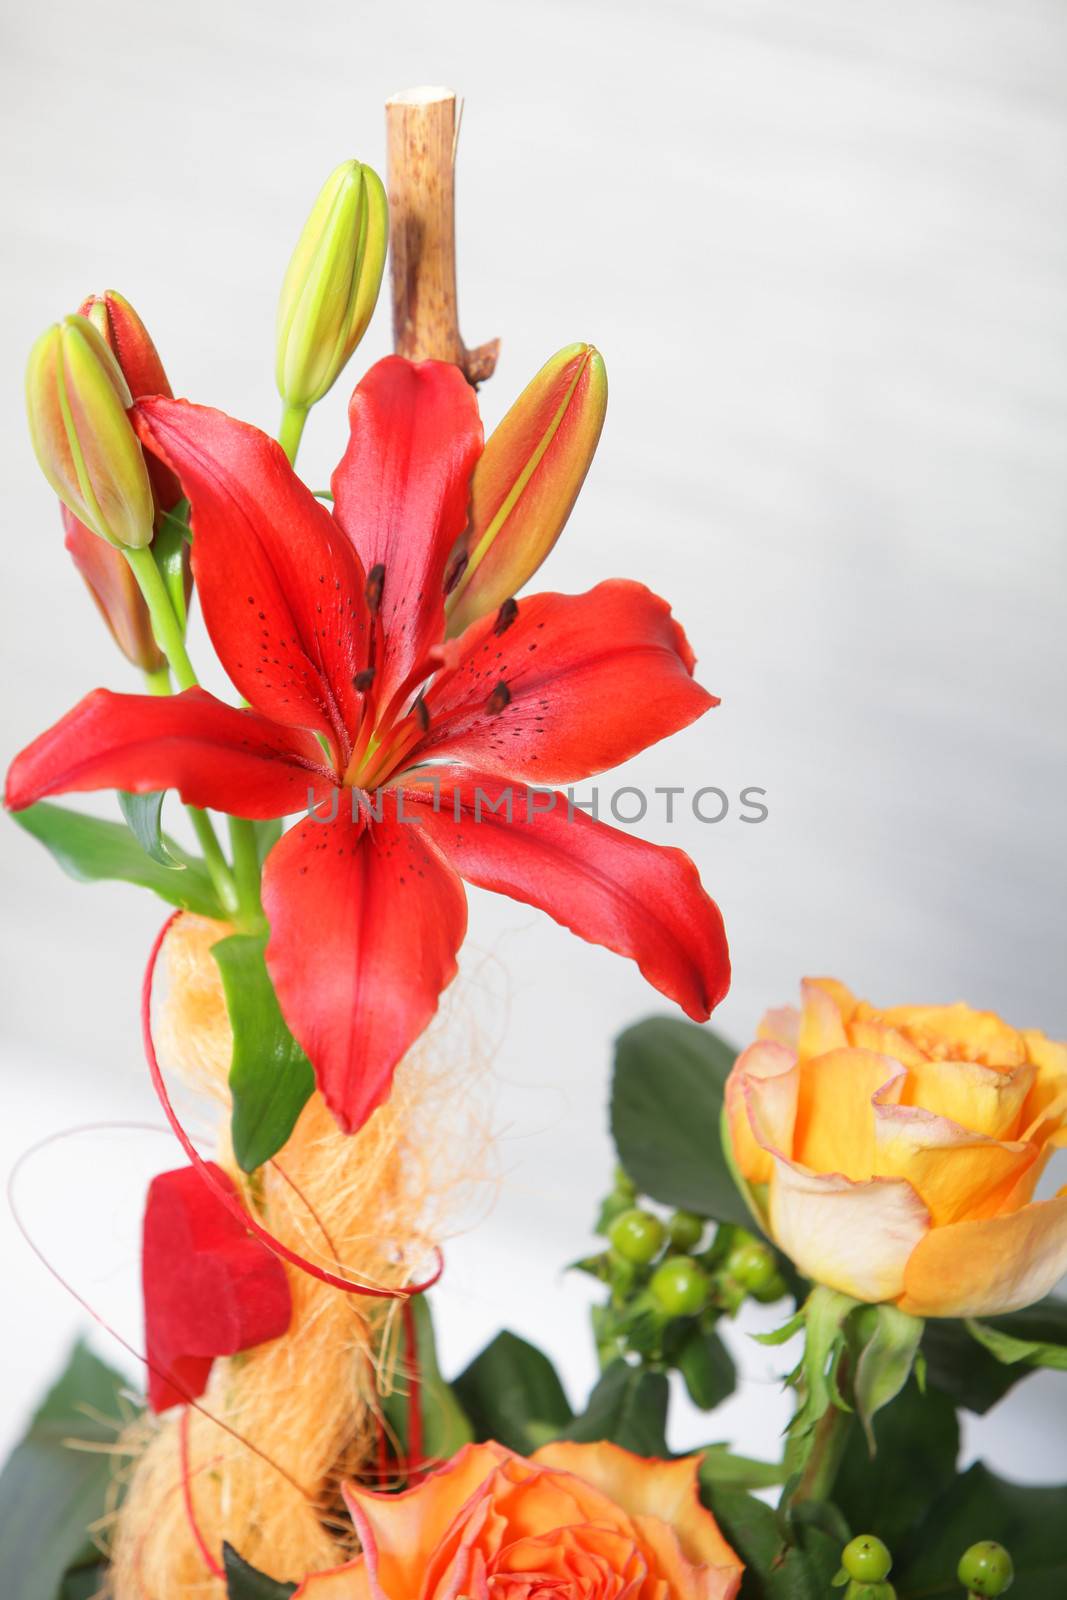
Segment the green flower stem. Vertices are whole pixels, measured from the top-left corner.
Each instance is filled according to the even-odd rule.
[[[259,886],[259,863],[254,829],[251,823],[238,818],[230,818],[230,831],[235,855],[236,879],[231,873],[209,815],[201,809],[189,806],[187,810],[223,909],[231,915],[240,909],[257,921],[261,913]],[[183,632],[175,614],[165,583],[150,548],[124,547],[124,553],[149,610],[154,635],[181,689],[198,687],[198,679],[185,647]],[[169,671],[163,669],[148,676],[150,693],[170,692]],[[255,868],[254,884],[247,879],[249,852]]]
[[[154,671],[145,671],[144,676],[147,689],[150,694],[158,696],[166,696],[171,694],[172,690],[169,668],[165,665]]]
[[[295,462],[308,413],[308,408],[284,404],[279,434],[279,441],[291,464]]]
[[[824,1501],[831,1498],[833,1488],[843,1457],[854,1418],[852,1413],[842,1410],[832,1403],[823,1414],[816,1425],[810,1451],[799,1479],[789,1497],[790,1505],[807,1501]]]
[[[257,838],[253,824],[247,820],[231,816],[228,820],[235,881],[239,906],[243,914],[253,922],[258,922],[262,919],[261,872]]]
[[[238,896],[232,875],[208,813],[198,808],[187,805],[186,809],[203,854],[206,866],[224,910],[231,914],[238,910]],[[148,693],[159,696],[170,695],[172,691],[169,667],[164,667],[144,674]]]
[[[184,639],[163,578],[149,547],[124,547],[124,554],[137,582],[150,614],[153,630],[158,646],[166,657],[180,690],[198,686],[198,680],[185,648]]]

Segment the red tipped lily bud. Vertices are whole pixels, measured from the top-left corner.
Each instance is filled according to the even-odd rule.
[[[106,290],[102,294],[89,296],[78,309],[80,314],[88,319],[104,339],[119,365],[133,399],[157,395],[172,397],[173,392],[154,343],[141,319],[130,303],[116,291]],[[155,457],[147,457],[148,472],[160,507],[169,511],[181,498],[181,488],[175,475]]]
[[[131,569],[122,551],[96,535],[63,506],[62,511],[66,547],[119,648],[132,664],[150,675],[162,669],[167,664],[154,639],[148,610]]]
[[[128,385],[105,340],[87,318],[73,314],[46,331],[32,348],[27,369],[27,404],[32,442],[43,472],[60,499],[91,531],[115,545],[146,547],[152,540],[155,508],[145,460],[127,412],[132,400]]]
[[[546,559],[562,531],[582,485],[600,437],[607,403],[606,369],[601,355],[589,344],[573,344],[556,353],[529,384],[490,437],[473,473],[471,521],[452,568],[453,586],[448,603],[450,636],[456,636],[477,618],[500,606],[523,586]]]
[[[276,379],[280,395],[287,406],[305,410],[329,391],[365,332],[376,304],[383,271],[388,237],[388,204],[383,184],[371,168],[351,159],[338,167],[323,186],[301,234],[285,276],[278,307]]]

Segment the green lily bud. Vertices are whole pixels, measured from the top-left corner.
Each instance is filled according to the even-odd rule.
[[[451,573],[446,579],[449,638],[457,636],[474,620],[496,610],[523,587],[549,555],[567,522],[597,447],[606,411],[607,381],[603,358],[593,346],[579,342],[557,352],[531,381],[488,440],[472,476],[470,525],[452,558]]]
[[[278,307],[276,381],[285,406],[303,412],[325,395],[340,374],[368,326],[380,289],[388,238],[388,205],[384,187],[374,170],[352,159],[339,165],[322,187],[287,268]]]
[[[152,541],[155,504],[143,452],[126,411],[133,402],[126,380],[105,340],[86,317],[71,314],[45,332],[32,348],[27,369],[26,392],[31,437],[39,463],[55,493],[81,523],[111,544],[135,548],[147,546]]]

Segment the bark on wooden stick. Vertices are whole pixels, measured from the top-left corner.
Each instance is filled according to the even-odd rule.
[[[454,163],[458,129],[456,94],[446,88],[416,88],[394,95],[386,105],[394,346],[397,353],[413,360],[435,358],[458,364],[472,385],[489,378],[495,367],[500,344],[496,338],[469,351],[459,332],[456,280],[454,191]]]

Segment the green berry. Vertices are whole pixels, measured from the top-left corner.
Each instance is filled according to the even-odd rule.
[[[884,1543],[874,1535],[862,1534],[853,1539],[842,1552],[842,1564],[849,1577],[858,1582],[879,1583],[886,1579],[892,1567],[892,1556]]]
[[[650,1263],[660,1251],[663,1245],[665,1232],[662,1222],[655,1215],[637,1208],[630,1208],[615,1218],[610,1226],[608,1236],[613,1249],[624,1259],[636,1265],[644,1265]]]
[[[780,1272],[776,1270],[772,1276],[771,1280],[760,1289],[750,1291],[753,1299],[762,1304],[773,1304],[785,1297],[789,1291],[786,1281]]]
[[[627,1196],[632,1201],[636,1196],[637,1192],[636,1187],[632,1180],[621,1165],[616,1165],[614,1175],[614,1189],[616,1193]]]
[[[668,1236],[671,1247],[685,1254],[694,1250],[701,1240],[704,1230],[704,1220],[694,1213],[679,1209],[671,1218],[668,1224]]]
[[[730,1253],[726,1262],[726,1270],[729,1276],[750,1294],[759,1299],[776,1285],[776,1280],[780,1280],[773,1252],[765,1245],[754,1239],[738,1245]]]
[[[961,1558],[957,1570],[959,1580],[972,1596],[984,1597],[998,1597],[1010,1587],[1014,1578],[1013,1562],[1008,1551],[998,1543],[989,1540],[976,1543],[967,1549]]]
[[[650,1285],[651,1292],[660,1310],[669,1317],[695,1316],[702,1310],[707,1302],[710,1280],[699,1263],[686,1256],[675,1256],[662,1263],[653,1274]]]

